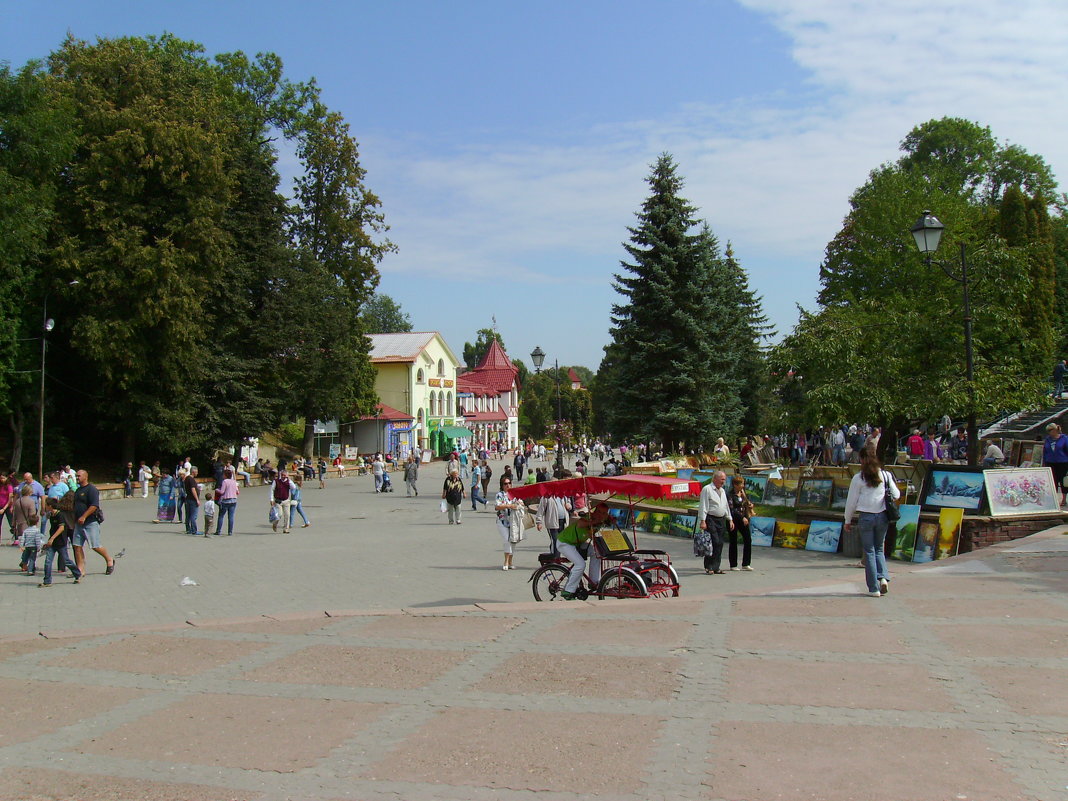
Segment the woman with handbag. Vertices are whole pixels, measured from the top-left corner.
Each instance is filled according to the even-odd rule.
[[[732,478],[731,490],[728,496],[728,505],[734,526],[729,532],[728,558],[731,571],[743,570],[752,571],[751,562],[752,545],[750,523],[754,507],[744,490],[744,480],[740,475]],[[740,533],[743,542],[742,565],[738,567],[738,537]]]
[[[496,523],[498,531],[503,541],[504,559],[503,570],[509,570],[514,569],[513,561],[514,545],[522,540],[524,505],[520,500],[510,498],[509,492],[512,482],[508,476],[502,476],[499,483],[499,491],[495,498]]]
[[[895,502],[900,496],[900,492],[892,476],[883,470],[873,443],[868,443],[861,451],[861,471],[852,477],[848,492],[845,515],[845,530],[850,530],[854,513],[859,515],[858,522],[868,595],[878,597],[887,593],[889,578],[884,551],[884,545],[889,519],[897,520],[900,515]]]

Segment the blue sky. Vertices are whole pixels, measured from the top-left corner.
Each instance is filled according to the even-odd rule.
[[[1068,87],[1068,5],[1061,0],[946,0],[888,0],[877,5],[856,0],[613,0],[342,2],[114,2],[54,0],[34,4],[1,0],[0,58],[14,65],[45,56],[69,33],[84,39],[169,32],[204,44],[208,54],[237,50],[277,52],[291,80],[318,79],[326,104],[344,114],[359,142],[369,187],[380,195],[398,252],[381,263],[382,286],[410,314],[417,330],[440,330],[456,353],[495,317],[511,356],[525,359],[536,344],[560,362],[597,368],[608,336],[612,276],[624,254],[621,245],[646,193],[645,176],[659,152],[672,152],[686,181],[685,193],[724,244],[729,240],[780,333],[790,331],[800,306],[813,307],[823,249],[840,225],[851,193],[878,164],[896,158],[898,143],[913,126],[933,117],[962,116],[990,126],[996,136],[1044,156],[1059,177],[1068,169],[1065,98]],[[283,153],[282,171],[292,174],[292,159]]]

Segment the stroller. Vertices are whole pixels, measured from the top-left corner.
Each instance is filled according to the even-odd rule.
[[[382,480],[380,490],[381,493],[389,492],[393,492],[392,482],[390,476],[389,472],[383,472],[382,476]]]

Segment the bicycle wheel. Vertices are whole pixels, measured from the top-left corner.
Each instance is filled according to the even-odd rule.
[[[568,568],[559,564],[548,564],[537,569],[530,579],[534,597],[538,601],[550,601],[558,599],[560,593],[566,585],[570,572]]]
[[[602,600],[607,597],[618,598],[633,598],[648,597],[647,589],[641,577],[628,568],[612,568],[602,577],[597,589],[598,598]]]
[[[646,565],[640,572],[641,576],[648,588],[649,597],[677,597],[679,593],[679,579],[677,573],[671,565],[663,562],[654,562]]]

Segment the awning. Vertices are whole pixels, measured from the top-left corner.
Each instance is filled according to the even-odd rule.
[[[473,437],[473,433],[469,429],[453,425],[444,425],[440,430],[449,438],[469,438]]]

